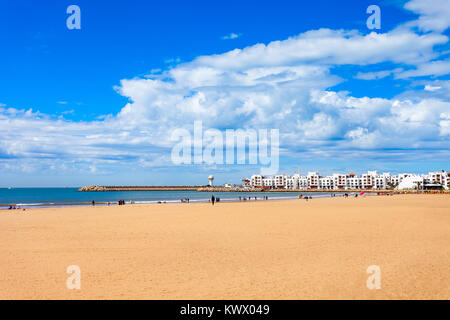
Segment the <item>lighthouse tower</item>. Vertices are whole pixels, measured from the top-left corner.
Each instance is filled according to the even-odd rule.
[[[214,177],[215,176],[211,175],[208,177],[209,183],[210,184],[208,185],[213,186],[213,183]]]

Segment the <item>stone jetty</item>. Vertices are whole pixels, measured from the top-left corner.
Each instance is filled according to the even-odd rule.
[[[84,192],[95,192],[116,191],[195,191],[202,186],[84,186],[77,191]]]

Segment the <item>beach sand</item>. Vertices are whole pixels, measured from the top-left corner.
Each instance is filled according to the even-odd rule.
[[[34,209],[25,211],[0,211],[0,299],[450,299],[450,195],[398,195],[326,199],[266,201],[208,204],[157,204],[107,207],[75,207]],[[66,286],[68,265],[78,265],[81,270],[81,290],[69,290]],[[381,272],[381,289],[369,290],[365,284],[369,275],[366,271],[370,265],[379,265]]]

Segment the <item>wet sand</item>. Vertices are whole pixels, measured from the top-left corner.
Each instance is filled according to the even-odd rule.
[[[0,211],[0,299],[450,299],[450,195],[397,195],[350,198],[331,198],[304,200],[265,201],[209,204],[156,204],[108,207],[80,207],[46,208],[23,211]],[[81,270],[81,290],[70,290],[66,288],[67,268],[71,265],[78,265]],[[365,272],[370,265],[378,265],[381,271],[381,290],[369,290],[365,284],[369,275]]]

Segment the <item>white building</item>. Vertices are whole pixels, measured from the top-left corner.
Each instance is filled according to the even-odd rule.
[[[424,178],[423,176],[413,175],[408,175],[402,179],[397,188],[399,190],[419,189],[421,189],[424,185]]]
[[[253,187],[259,186],[263,186],[263,176],[261,175],[253,175],[250,179],[250,185]]]
[[[342,185],[342,188],[349,189],[362,189],[362,179],[353,174],[350,174],[341,185]]]
[[[338,174],[336,173],[332,175],[334,189],[346,189],[347,185],[347,176],[343,174]]]
[[[348,174],[334,173],[333,175],[324,177],[317,172],[308,172],[307,176],[301,176],[298,172],[292,176],[283,174],[274,176],[253,175],[250,179],[243,179],[244,186],[255,187],[263,187],[273,189],[285,189],[306,190],[310,189],[327,190],[377,190],[396,189],[400,190],[413,189],[444,189],[449,190],[450,186],[450,173],[444,171],[430,172],[426,175],[421,175],[405,173],[396,175],[392,175],[389,173],[384,173],[380,174],[376,171],[370,171],[359,176],[352,173]]]
[[[321,178],[318,172],[308,172],[307,178],[308,186],[309,189],[318,189],[319,185],[319,179]]]
[[[436,171],[438,172],[429,172],[428,175],[424,176],[424,186],[430,188],[439,188],[441,187],[445,189],[445,190],[449,190],[450,186],[450,172],[440,171]]]
[[[334,186],[332,177],[320,177],[319,180],[319,189],[328,190],[329,190],[333,189],[333,185]]]
[[[277,188],[281,189],[286,187],[286,180],[288,177],[289,176],[282,174],[284,175],[278,175],[274,177],[274,184],[275,188]]]
[[[293,177],[289,177],[287,178],[286,179],[286,183],[285,188],[288,189],[298,189],[298,185],[297,180]]]
[[[263,178],[262,181],[262,186],[269,187],[275,187],[275,183],[274,179],[270,178]]]

